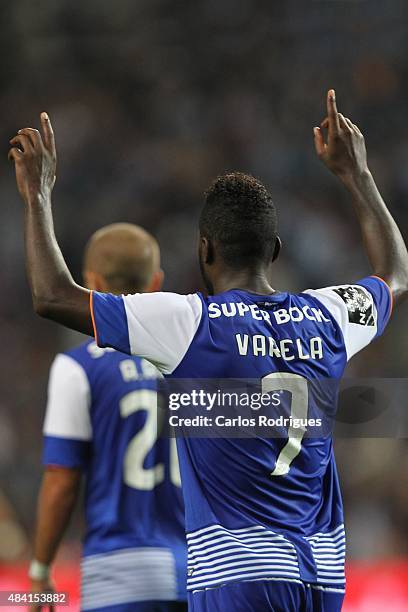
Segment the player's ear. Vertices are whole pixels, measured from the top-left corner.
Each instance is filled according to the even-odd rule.
[[[200,236],[200,257],[202,262],[210,265],[214,260],[214,250],[212,242],[206,237]]]
[[[161,290],[162,288],[163,283],[164,279],[164,274],[163,270],[160,269],[154,273],[153,278],[146,292],[156,292]]]
[[[282,242],[279,236],[277,235],[276,237],[274,251],[272,259],[273,262],[277,259],[280,253],[282,246]]]
[[[83,270],[83,276],[85,285],[88,289],[100,292],[109,292],[108,284],[107,283],[103,276],[98,273],[87,270]]]
[[[98,275],[97,274],[93,272],[88,270],[84,270],[83,273],[83,278],[85,287],[91,290],[98,291],[102,290],[101,289],[99,285],[98,279]]]

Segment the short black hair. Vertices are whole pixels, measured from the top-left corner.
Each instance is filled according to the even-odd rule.
[[[272,262],[277,234],[277,212],[270,193],[262,183],[252,176],[238,172],[233,172],[217,177],[205,194],[205,203],[200,218],[199,226],[201,235],[218,243],[221,255],[225,263],[234,269],[264,263]]]

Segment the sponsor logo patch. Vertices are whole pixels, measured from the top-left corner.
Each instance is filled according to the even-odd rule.
[[[353,285],[355,286],[348,286],[340,287],[334,290],[341,298],[347,306],[349,322],[367,326],[374,326],[375,324],[373,304],[372,297],[363,287]]]

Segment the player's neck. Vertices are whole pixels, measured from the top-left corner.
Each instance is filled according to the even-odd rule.
[[[239,289],[262,295],[269,295],[275,291],[271,286],[264,271],[244,270],[240,271],[224,270],[213,283],[214,294],[222,293],[232,289]]]

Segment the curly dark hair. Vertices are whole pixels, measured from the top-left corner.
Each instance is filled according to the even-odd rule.
[[[271,263],[273,256],[277,232],[277,214],[270,193],[262,183],[252,176],[238,172],[233,172],[217,177],[205,194],[205,204],[201,213],[199,225],[201,235],[217,243],[222,257],[227,265],[235,269],[252,266],[262,263]]]

